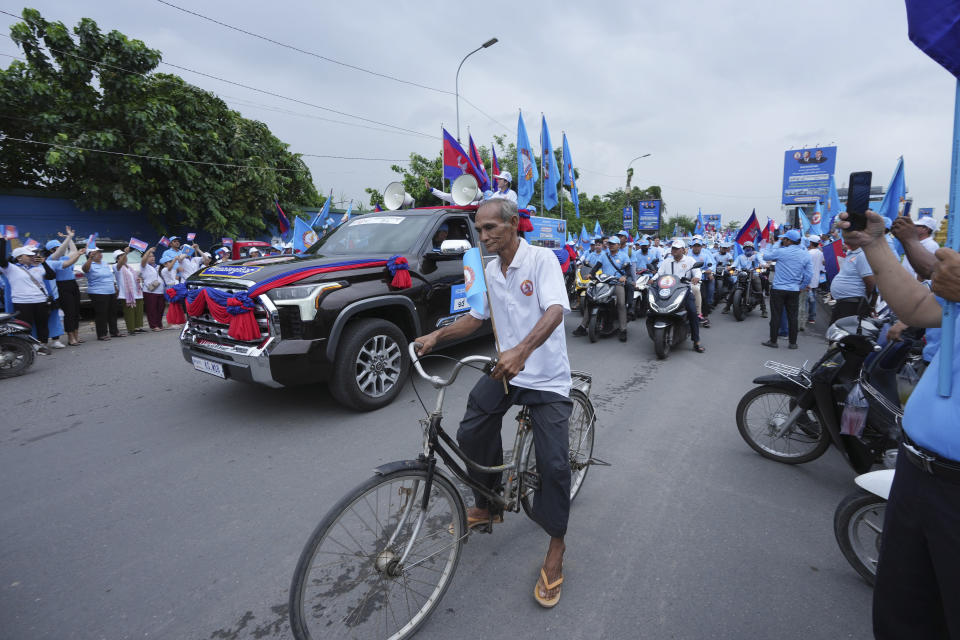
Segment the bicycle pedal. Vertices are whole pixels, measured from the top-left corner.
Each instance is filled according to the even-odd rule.
[[[612,466],[612,464],[592,457],[587,461],[586,465],[607,466]]]

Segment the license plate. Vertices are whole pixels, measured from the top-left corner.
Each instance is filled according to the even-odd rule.
[[[196,370],[214,375],[225,379],[225,373],[222,364],[196,357],[192,357],[192,361],[193,365]]]

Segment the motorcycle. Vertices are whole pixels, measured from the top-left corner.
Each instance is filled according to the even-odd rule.
[[[40,347],[41,343],[31,335],[31,325],[15,318],[16,314],[0,313],[0,378],[8,378],[22,375],[33,363],[35,359],[35,349]]]
[[[855,481],[860,488],[847,496],[837,506],[834,516],[834,533],[844,557],[863,579],[872,587],[875,583],[886,506],[895,473],[893,467],[858,475]]]
[[[639,273],[635,283],[631,308],[633,317],[637,319],[645,317],[648,311],[649,304],[647,294],[647,292],[652,274],[650,270],[644,269]]]
[[[647,290],[648,309],[646,323],[649,336],[654,343],[655,352],[658,359],[666,359],[671,349],[681,344],[690,335],[686,309],[684,305],[687,296],[692,294],[689,277],[678,278],[672,275],[663,275],[654,279]],[[702,266],[702,262],[696,262],[694,268]]]
[[[741,269],[736,271],[735,280],[732,291],[731,308],[736,321],[742,321],[762,300],[763,293],[762,288],[758,291],[753,284],[753,273],[761,274],[765,271],[763,267],[759,267],[755,269]]]
[[[599,337],[609,337],[621,329],[618,318],[615,288],[617,281],[613,276],[599,274],[588,283],[582,303],[586,305],[589,318],[587,331],[590,342],[596,342]]]
[[[789,464],[805,463],[820,457],[833,442],[849,465],[858,473],[865,473],[875,464],[882,463],[886,453],[898,446],[900,435],[896,373],[913,354],[913,341],[893,342],[882,348],[876,344],[883,323],[851,316],[837,320],[827,331],[828,349],[810,370],[770,361],[763,365],[777,373],[755,378],[753,382],[759,386],[747,392],[737,406],[736,419],[739,432],[749,446],[766,458]],[[864,402],[862,407],[851,401],[855,386],[862,390],[861,397],[883,397],[886,402]],[[858,429],[851,432],[857,413],[861,411]],[[864,365],[871,355],[870,364],[866,369]]]
[[[585,293],[590,281],[589,273],[590,267],[582,263],[582,261],[578,261],[573,278],[572,289],[567,289],[570,293],[571,307],[572,310],[578,310],[583,302]]]

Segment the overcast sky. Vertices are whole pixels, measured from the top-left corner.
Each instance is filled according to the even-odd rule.
[[[297,153],[403,159],[412,151],[431,156],[440,150],[440,123],[456,134],[454,78],[461,57],[493,36],[500,42],[471,56],[460,73],[461,94],[488,115],[460,100],[460,123],[464,142],[468,125],[477,143],[489,145],[495,133],[515,141],[518,109],[523,109],[532,142],[538,144],[540,112],[545,112],[555,147],[567,131],[582,193],[603,194],[623,185],[627,163],[638,154],[653,154],[635,162],[634,185],[659,184],[671,214],[722,213],[725,219],[745,220],[751,209],[779,220],[784,150],[805,146],[837,144],[837,184],[843,186],[850,171],[873,170],[875,184],[887,184],[900,154],[904,156],[907,185],[917,207],[934,207],[939,219],[947,202],[955,79],[909,42],[903,0],[712,1],[503,2],[347,2],[176,0],[171,2],[221,21],[340,61],[451,93],[423,89],[336,65],[230,30],[152,0],[35,0],[30,5],[72,28],[81,17],[92,17],[104,31],[116,29],[162,51],[164,60],[292,98],[433,136],[408,134],[161,66],[218,95],[246,117],[263,121]],[[305,158],[319,189],[367,202],[363,187],[382,188],[394,178],[389,162]],[[0,53],[17,53],[12,42],[3,38]],[[322,117],[378,129],[333,123]]]

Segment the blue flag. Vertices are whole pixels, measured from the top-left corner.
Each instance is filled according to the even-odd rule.
[[[812,218],[810,220],[810,233],[817,234],[819,235],[824,233],[823,228],[824,207],[820,200],[817,200]]]
[[[811,223],[804,211],[802,207],[798,207],[797,211],[799,220],[801,225],[801,229],[804,236],[809,235],[811,227]]]
[[[827,233],[832,229],[834,220],[839,213],[845,210],[845,205],[840,202],[837,191],[835,181],[833,175],[830,176],[828,195],[826,204],[826,208],[823,214],[827,218],[825,227],[822,219],[821,222],[821,233]]]
[[[465,283],[465,295],[468,305],[480,314],[484,314],[486,309],[486,289],[482,256],[479,248],[475,247],[465,251],[463,258],[463,264]]]
[[[310,224],[310,228],[316,228],[318,224],[321,225],[326,221],[329,216],[332,199],[332,189],[330,195],[326,200],[321,210]]]
[[[590,245],[591,239],[584,224],[582,227],[579,238],[579,244],[582,250],[586,250]]]
[[[596,220],[594,230],[593,232],[595,237],[601,237],[603,236],[603,232],[601,227],[598,220],[597,222]]]
[[[521,112],[518,118],[517,149],[517,180],[518,208],[526,208],[533,196],[535,185],[539,177],[533,148],[530,144]]]
[[[338,226],[348,221],[351,217],[352,213],[353,201],[351,200],[346,211],[340,219],[335,226]]]
[[[702,235],[705,230],[704,223],[702,215],[700,208],[698,208],[697,223],[694,230],[694,235]]]
[[[956,0],[906,0],[909,38],[916,46],[960,80],[960,7]]]
[[[544,115],[542,117],[541,142],[541,155],[544,173],[543,180],[543,205],[546,210],[550,210],[554,206],[558,204],[557,186],[560,180],[560,173],[552,149],[552,144]]]
[[[579,204],[579,198],[572,159],[566,135],[563,133],[563,159],[564,171],[563,184],[570,189],[572,200],[575,207],[576,217],[580,219]]]
[[[903,160],[902,155],[898,160],[897,166],[888,186],[883,199],[877,211],[879,214],[892,221],[899,216],[901,203],[905,202],[905,186]]]
[[[305,220],[299,217],[294,217],[293,249],[295,253],[301,253],[305,251],[318,240],[317,234],[308,224]]]

